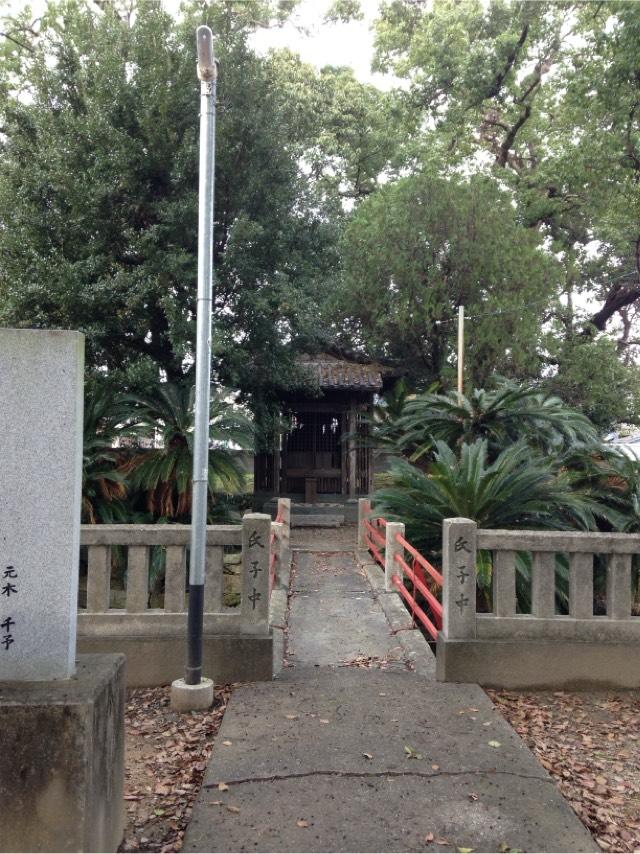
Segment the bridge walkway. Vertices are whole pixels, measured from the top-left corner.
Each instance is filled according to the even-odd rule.
[[[293,531],[294,563],[284,667],[274,682],[242,685],[234,693],[225,716],[185,840],[185,851],[327,852],[466,851],[599,851],[546,772],[478,686],[436,683],[428,645],[419,646],[397,595],[382,592],[380,584],[360,566],[346,540],[327,539],[327,530],[298,538]]]

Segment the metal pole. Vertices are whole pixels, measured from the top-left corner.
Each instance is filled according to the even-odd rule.
[[[199,26],[197,30],[198,77],[201,81],[200,112],[199,207],[197,322],[195,416],[192,500],[192,521],[189,580],[188,635],[187,663],[185,671],[185,682],[190,685],[199,685],[202,677],[202,647],[208,493],[208,473],[210,402],[213,239],[215,140],[215,113],[217,69],[213,55],[213,35],[209,26]]]
[[[459,305],[458,322],[458,358],[457,362],[458,376],[457,386],[458,394],[460,398],[463,396],[463,384],[464,362],[464,305]]]

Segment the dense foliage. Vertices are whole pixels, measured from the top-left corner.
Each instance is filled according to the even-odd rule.
[[[348,71],[318,73],[288,53],[259,57],[248,44],[255,29],[279,23],[293,4],[257,0],[188,6],[177,23],[157,2],[141,0],[130,14],[130,3],[94,4],[77,0],[49,4],[46,13],[32,27],[28,10],[7,24],[0,73],[3,102],[0,108],[0,324],[81,328],[88,336],[88,366],[119,374],[122,383],[143,389],[161,373],[179,382],[193,364],[197,232],[198,84],[195,72],[195,25],[204,21],[213,27],[219,64],[216,183],[214,367],[220,380],[259,400],[288,385],[295,376],[291,353],[317,346],[319,305],[333,281],[341,216],[334,182],[357,193],[380,168],[382,154],[356,176],[351,164],[363,156],[358,123],[374,115],[379,128],[384,119],[376,89],[359,85]],[[324,116],[324,143],[319,145],[318,115]]]
[[[493,391],[476,390],[471,397],[425,393],[407,398],[397,415],[374,426],[373,437],[396,455],[384,487],[375,494],[376,506],[386,514],[405,522],[414,541],[431,553],[440,548],[442,520],[449,517],[470,517],[483,527],[580,529],[595,530],[600,525],[623,525],[622,499],[617,507],[611,506],[607,493],[612,491],[607,482],[614,474],[623,481],[621,463],[615,469],[617,457],[601,445],[593,425],[580,413],[564,405],[558,398],[546,396],[534,389],[518,388],[506,382]],[[619,494],[625,490],[620,482],[615,485]]]
[[[640,4],[613,0],[595,3],[543,0],[385,0],[378,5],[374,67],[389,78],[384,90],[358,81],[350,69],[336,65],[317,70],[287,48],[259,54],[254,35],[291,19],[297,0],[190,1],[174,16],[153,0],[94,3],[89,0],[51,0],[37,19],[27,8],[0,21],[0,325],[79,328],[87,334],[88,369],[124,391],[145,394],[161,378],[179,386],[192,383],[197,233],[198,95],[193,34],[197,23],[211,24],[220,63],[216,176],[214,382],[238,391],[267,430],[276,399],[302,382],[296,356],[332,347],[378,358],[412,389],[450,392],[456,368],[456,308],[464,304],[467,315],[465,388],[490,388],[497,374],[561,397],[605,432],[612,424],[640,422],[637,311],[640,301],[640,79],[637,68]],[[337,0],[327,14],[324,26],[360,15],[358,0]],[[107,487],[108,450],[90,490],[95,502]]]
[[[475,390],[472,397],[428,393],[407,397],[394,416],[374,422],[372,439],[396,454],[374,497],[375,513],[404,523],[409,541],[430,558],[441,561],[442,523],[447,518],[472,518],[481,528],[536,529],[631,532],[640,530],[640,486],[638,465],[601,442],[593,425],[579,412],[537,391],[504,383],[493,391]],[[530,596],[531,554],[519,551],[516,556],[518,602],[526,612]],[[567,556],[558,555],[557,560],[559,605],[564,608],[568,600],[569,568]],[[479,554],[478,577],[480,591],[490,598],[492,555]]]
[[[640,80],[637,70],[637,40],[640,29],[640,4],[609,0],[597,3],[482,0],[384,1],[376,27],[376,69],[403,79],[395,101],[404,111],[408,135],[387,166],[384,187],[358,209],[345,236],[344,338],[389,359],[420,388],[437,381],[450,389],[456,329],[451,320],[457,305],[466,304],[468,322],[467,385],[486,385],[494,370],[516,379],[542,380],[549,390],[565,390],[570,401],[604,429],[616,421],[637,421],[640,416],[637,317],[640,300],[640,244],[638,179],[640,175]],[[366,278],[372,286],[362,306]],[[495,254],[508,263],[491,265]]]

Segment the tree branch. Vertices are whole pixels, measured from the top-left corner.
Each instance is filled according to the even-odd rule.
[[[8,33],[4,32],[0,32],[0,36],[3,37],[17,45],[19,47],[33,53],[33,48],[17,39],[13,36]]]
[[[502,167],[506,166],[508,160],[509,152],[519,131],[529,118],[531,114],[531,105],[527,104],[524,111],[515,124],[511,127],[502,144],[496,159],[497,164]]]
[[[628,306],[636,302],[640,297],[640,284],[637,284],[632,287],[625,288],[618,286],[609,293],[602,308],[590,318],[589,323],[599,331],[603,331],[606,327],[607,322],[615,313]]]
[[[511,53],[508,55],[506,63],[503,69],[497,75],[491,87],[482,100],[486,100],[497,96],[507,76],[512,69],[516,60],[518,53],[523,46],[527,38],[529,30],[529,23],[524,25],[519,38]]]

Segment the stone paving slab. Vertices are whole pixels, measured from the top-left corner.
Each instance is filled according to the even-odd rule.
[[[330,594],[339,594],[357,592],[366,593],[371,597],[372,589],[364,571],[360,571],[359,567],[350,561],[345,560],[345,555],[341,553],[318,554],[310,553],[300,553],[297,558],[297,569],[292,588],[295,593],[320,593],[324,596]]]
[[[549,777],[478,686],[437,685],[411,673],[346,668],[305,677],[304,681],[245,686],[233,693],[185,842],[186,851],[432,851],[468,847],[478,851],[499,851],[502,844],[525,851],[598,851],[596,847]],[[449,845],[424,842],[430,832]],[[222,781],[230,788],[222,792],[217,787]]]
[[[344,515],[329,515],[291,514],[291,528],[337,528],[344,524]]]
[[[296,667],[334,666],[361,657],[367,657],[398,662],[402,666],[404,649],[397,636],[392,633],[391,627],[364,574],[351,556],[340,554],[298,554],[292,589],[294,594],[290,601],[288,659]]]
[[[316,528],[299,528],[291,530],[291,546],[293,550],[311,551],[323,553],[336,552],[353,553],[356,544],[357,530],[355,525],[344,525],[336,529]]]
[[[393,635],[382,610],[369,593],[342,593],[319,596],[300,594],[292,598],[290,605],[288,658],[291,664],[298,666],[332,666],[355,660],[358,656],[401,661],[404,656],[404,650],[397,636]],[[343,622],[349,622],[350,630],[347,637],[336,631],[336,626]]]
[[[546,829],[549,811],[557,806],[547,783],[536,780],[527,781],[526,786],[515,788],[512,779],[463,777],[422,780],[409,777],[399,778],[310,777],[296,780],[275,780],[268,783],[250,783],[231,787],[231,799],[224,795],[224,804],[240,805],[240,813],[230,813],[224,805],[197,810],[189,827],[184,851],[245,852],[455,852],[467,848],[476,852],[511,850],[544,852],[597,851],[586,839],[578,839],[571,821],[552,816],[553,828]],[[505,810],[504,805],[520,799],[520,809]],[[475,803],[469,799],[469,791],[478,790],[481,796]],[[426,843],[426,835],[432,833],[435,841]],[[268,805],[264,791],[266,785],[269,789]],[[213,792],[213,801],[220,793]]]

